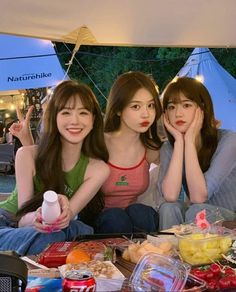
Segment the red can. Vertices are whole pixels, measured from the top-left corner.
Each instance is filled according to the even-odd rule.
[[[62,288],[63,292],[95,292],[96,290],[96,283],[92,273],[90,271],[84,270],[74,270],[69,272],[68,272],[62,283]]]

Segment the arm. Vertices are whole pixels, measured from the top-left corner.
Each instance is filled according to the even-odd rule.
[[[64,196],[61,197],[62,214],[60,216],[57,220],[56,224],[56,228],[61,229],[66,227],[69,225],[69,221],[73,219],[89,202],[96,194],[110,174],[110,170],[108,166],[105,162],[93,159],[90,159],[85,175],[85,179],[83,183],[75,193],[71,199],[67,203],[67,198]]]
[[[90,161],[85,174],[85,178],[84,182],[76,192],[70,200],[70,208],[72,212],[72,218],[82,210],[95,195],[108,177],[110,173],[109,167],[108,166],[105,162],[93,159],[90,159]]]
[[[205,178],[200,166],[198,159],[197,148],[198,147],[197,143],[201,143],[196,139],[200,139],[201,136],[200,133],[202,127],[203,117],[203,113],[200,108],[196,108],[195,116],[192,123],[187,131],[184,136],[185,146],[185,153],[184,151],[185,159],[185,165],[186,177],[189,193],[190,201],[193,203],[202,203],[206,201],[207,197],[207,190]]]
[[[16,183],[18,195],[18,209],[22,207],[23,204],[32,198],[33,194],[33,178],[35,170],[34,169],[34,157],[36,149],[35,146],[30,146],[28,147],[23,147],[18,150],[16,156],[15,166],[16,178]],[[33,219],[35,216],[34,212],[31,212],[22,217],[19,222],[19,227],[25,226],[32,225]]]
[[[22,144],[22,145],[26,146],[33,145],[34,143],[34,142],[30,128],[30,118],[31,118],[34,107],[32,105],[28,110],[25,119],[19,108],[17,106],[17,115],[19,122],[20,123],[13,123],[9,130],[11,134],[15,136],[19,139]]]
[[[164,115],[164,123],[166,127],[166,128],[172,135],[175,139],[173,152],[170,161],[168,168],[162,182],[161,189],[161,190],[166,201],[173,202],[177,201],[181,190],[182,182],[183,159],[184,145],[183,137],[182,134],[172,127],[166,117]]]

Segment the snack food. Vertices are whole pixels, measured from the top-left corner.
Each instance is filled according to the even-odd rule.
[[[137,263],[142,256],[150,252],[152,252],[165,255],[170,255],[172,252],[172,245],[170,242],[166,241],[161,242],[158,246],[156,246],[146,240],[141,243],[140,242],[134,243],[132,243],[123,251],[122,258],[133,263]]]
[[[77,264],[83,262],[89,262],[91,259],[87,252],[77,247],[73,249],[69,252],[69,253],[66,258],[66,264],[70,264],[69,263],[73,264]]]
[[[207,234],[201,233],[196,233],[188,235],[182,236],[178,236],[179,240],[179,248],[180,254],[183,260],[188,263],[192,265],[198,265],[207,264],[215,261],[222,258],[222,254],[224,254],[228,252],[230,248],[232,243],[232,239],[230,235],[224,235],[205,233]]]
[[[51,267],[57,267],[61,265],[65,264],[67,255],[74,247],[78,245],[78,243],[76,242],[57,242],[50,244],[43,252],[39,254],[37,261],[37,262],[50,268]]]
[[[64,278],[68,271],[69,272],[75,270],[79,270],[83,269],[92,272],[94,277],[97,278],[102,278],[109,279],[120,278],[120,277],[124,278],[124,277],[116,267],[109,261],[104,261],[94,260],[87,263],[71,264],[67,264],[63,265],[58,268],[63,278]]]

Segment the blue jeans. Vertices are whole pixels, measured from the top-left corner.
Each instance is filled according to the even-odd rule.
[[[20,255],[33,255],[38,254],[44,250],[48,245],[55,242],[68,241],[72,241],[77,235],[84,234],[93,234],[93,228],[87,225],[80,221],[76,220],[71,221],[68,227],[58,232],[46,233],[41,233],[37,231],[33,226],[16,228],[11,227],[11,222],[4,215],[0,215],[0,251],[12,250],[16,251]]]
[[[176,202],[172,203],[166,202],[160,205],[159,212],[159,230],[163,230],[171,228],[173,225],[177,225],[185,223],[193,223],[198,212],[199,212],[205,208],[206,212],[207,220],[211,223],[213,223],[219,219],[219,215],[223,220],[231,221],[236,219],[236,214],[232,211],[224,208],[209,204],[205,203],[199,204],[193,204],[189,206],[182,202]]]
[[[95,228],[95,233],[123,233],[144,232],[156,232],[158,229],[158,225],[159,221],[158,214],[153,208],[142,204],[132,204],[125,209],[119,208],[110,208],[105,210],[101,213],[96,221]]]

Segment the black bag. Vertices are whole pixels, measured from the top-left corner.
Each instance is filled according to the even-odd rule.
[[[25,291],[27,285],[27,281],[28,271],[27,266],[24,261],[20,259],[17,253],[11,251],[3,252],[0,252],[0,292],[14,292]]]

